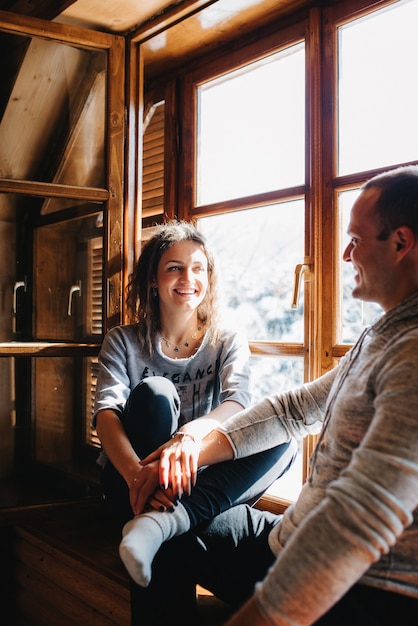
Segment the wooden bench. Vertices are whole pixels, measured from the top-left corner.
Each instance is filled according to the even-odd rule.
[[[120,528],[110,517],[102,501],[93,501],[79,507],[75,504],[54,508],[39,514],[28,523],[20,523],[8,529],[10,575],[13,582],[13,591],[10,604],[10,613],[13,626],[130,626],[129,579],[117,552],[120,539]],[[228,613],[227,607],[204,589],[198,588],[198,599],[202,626],[215,626],[225,623]]]
[[[28,523],[17,524],[9,531],[12,547],[10,551],[13,559],[11,572],[14,582],[12,609],[16,617],[16,624],[39,626],[130,626],[130,621],[128,577],[119,558],[117,549],[119,540],[118,528],[102,516],[103,508],[99,503],[78,509],[65,507],[51,510]]]

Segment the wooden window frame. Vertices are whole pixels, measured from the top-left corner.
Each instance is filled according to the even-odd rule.
[[[310,226],[315,219],[312,213],[311,197],[317,197],[312,191],[315,180],[306,174],[304,185],[288,189],[282,189],[249,197],[236,199],[205,205],[196,206],[196,166],[195,143],[197,128],[196,111],[197,89],[200,84],[228,73],[276,52],[303,41],[305,45],[306,63],[306,75],[313,64],[312,57],[315,53],[317,42],[312,34],[317,18],[316,11],[309,18],[290,25],[251,44],[219,57],[187,74],[183,82],[182,102],[186,103],[183,115],[183,125],[182,144],[184,159],[184,165],[182,171],[184,177],[179,183],[179,216],[191,221],[201,217],[242,210],[283,201],[305,198],[305,221]],[[310,343],[307,333],[312,333],[316,322],[314,314],[316,307],[311,307],[310,302],[313,296],[315,285],[313,274],[314,243],[309,226],[305,230],[305,258],[300,260],[310,264],[309,282],[305,282],[305,344],[284,344],[280,342],[260,341],[250,341],[250,348],[253,355],[299,357],[304,359],[305,380],[310,380],[315,365],[308,347]],[[319,116],[307,105],[306,110],[306,172],[310,171],[309,165],[312,161],[310,137],[314,127],[311,121],[313,115]],[[265,495],[261,500],[258,506],[272,510],[281,511],[290,503],[279,496]],[[302,479],[305,480],[308,473],[308,465],[313,443],[312,438],[306,438],[303,445],[303,458]],[[306,83],[306,105],[312,101],[312,91],[317,84],[308,77]]]
[[[323,10],[322,21],[323,77],[322,75],[323,95],[322,100],[323,136],[334,138],[330,143],[330,148],[323,153],[323,200],[326,210],[323,219],[322,257],[328,259],[322,275],[323,302],[327,303],[330,314],[322,323],[323,353],[321,366],[323,373],[336,365],[352,346],[339,342],[338,323],[341,314],[338,294],[340,293],[339,272],[342,251],[337,248],[340,235],[338,219],[338,193],[359,187],[376,174],[398,166],[399,164],[338,176],[337,170],[338,110],[337,104],[338,64],[338,28],[351,21],[396,4],[396,0],[372,2],[368,0],[346,0]],[[418,160],[413,162],[418,165]]]
[[[176,191],[174,215],[191,221],[203,216],[248,208],[285,199],[298,192],[305,197],[307,222],[309,226],[305,244],[306,255],[310,268],[309,290],[305,297],[306,325],[310,342],[305,347],[305,380],[312,380],[332,369],[351,346],[337,343],[339,277],[340,252],[337,248],[339,235],[336,204],[338,191],[352,188],[362,183],[380,170],[375,170],[342,177],[337,177],[337,29],[342,23],[389,5],[393,1],[346,0],[327,7],[302,10],[296,18],[290,17],[259,31],[249,44],[238,39],[205,58],[201,57],[170,76],[170,81],[177,81],[180,90],[171,93],[176,121],[181,119],[179,151],[176,155],[176,173],[171,180]],[[196,104],[195,83],[226,72],[259,56],[267,55],[269,51],[298,39],[305,39],[306,52],[306,181],[301,188],[198,207],[194,205],[195,171],[194,139],[196,132],[195,112]],[[141,53],[141,42],[171,26],[169,22],[154,26],[158,30],[138,33],[131,42],[138,65],[133,71],[137,72],[135,79],[144,71]],[[283,354],[282,347],[253,341],[251,348],[255,354]],[[308,460],[315,444],[315,437],[306,439],[304,472],[308,474]],[[299,346],[289,346],[287,354],[298,353]],[[270,502],[268,508],[280,507],[282,503]],[[135,239],[140,242],[140,225]],[[137,214],[140,215],[140,201],[137,205]]]

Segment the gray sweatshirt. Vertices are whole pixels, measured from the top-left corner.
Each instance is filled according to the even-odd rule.
[[[297,438],[322,431],[311,459],[311,471],[298,499],[285,513],[270,533],[270,547],[277,558],[264,580],[256,586],[255,596],[261,611],[272,624],[279,626],[311,625],[336,602],[356,582],[412,596],[418,598],[418,292],[384,315],[362,335],[357,343],[334,370],[301,388],[266,399],[254,407],[243,411],[230,418],[219,427],[229,437],[237,459],[288,440],[291,435]]]
[[[163,376],[172,381],[178,392],[181,404],[180,425],[207,414],[226,400],[232,400],[246,407],[250,405],[251,395],[249,389],[249,357],[250,353],[247,340],[237,332],[223,330],[216,346],[210,344],[207,332],[197,352],[191,358],[171,359],[161,352],[161,339],[157,342],[152,359],[141,348],[138,340],[136,324],[114,327],[105,336],[99,356],[99,370],[95,396],[93,419],[93,425],[99,410],[111,408],[120,415],[131,392],[144,378],[151,376]]]

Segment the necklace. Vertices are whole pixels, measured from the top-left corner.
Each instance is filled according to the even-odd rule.
[[[202,326],[199,325],[194,333],[193,333],[189,339],[188,339],[183,343],[177,345],[171,342],[167,339],[165,337],[161,336],[162,339],[165,343],[167,347],[168,348],[172,347],[173,351],[177,354],[183,347],[188,348],[190,345],[190,341],[195,340],[197,337],[198,333],[202,330]]]

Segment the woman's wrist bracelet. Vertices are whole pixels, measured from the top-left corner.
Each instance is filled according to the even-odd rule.
[[[179,437],[182,439],[180,440],[187,439],[188,439],[194,442],[194,443],[198,443],[197,442],[195,438],[192,434],[186,432],[178,431],[172,435],[172,438]]]

